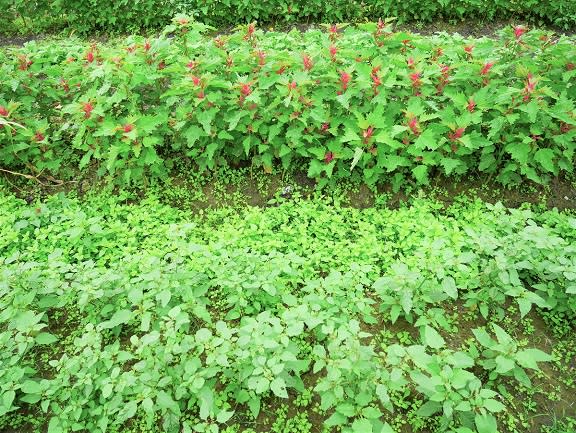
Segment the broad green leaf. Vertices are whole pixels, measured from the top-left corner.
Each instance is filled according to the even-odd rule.
[[[283,378],[274,378],[270,384],[270,388],[275,395],[282,398],[288,398],[288,394],[286,388],[286,384]]]
[[[534,160],[538,162],[545,170],[552,173],[556,173],[556,167],[554,161],[555,157],[554,150],[547,148],[539,149],[534,156]]]
[[[425,165],[420,165],[411,170],[414,176],[418,183],[419,184],[423,185],[427,185],[429,184],[428,173],[428,167]]]
[[[493,412],[499,412],[505,410],[506,408],[503,404],[496,400],[492,399],[485,399],[483,403],[483,407],[487,409],[488,411]]]
[[[501,355],[498,355],[495,359],[496,364],[496,368],[495,371],[502,374],[506,373],[514,369],[515,365],[515,361],[511,359]]]
[[[421,338],[424,344],[434,349],[439,349],[445,345],[445,341],[443,338],[435,329],[428,325],[426,325],[420,330],[421,334]]]
[[[160,390],[156,395],[156,404],[162,409],[167,409],[171,411],[175,414],[179,414],[180,410],[179,406],[168,393]]]
[[[442,410],[442,406],[440,403],[433,401],[428,401],[421,406],[416,413],[419,416],[425,417],[429,417]]]
[[[495,417],[491,415],[487,414],[483,415],[484,414],[476,414],[475,418],[475,422],[476,428],[478,433],[498,433],[497,424]]]
[[[530,348],[526,349],[517,351],[515,358],[518,364],[523,367],[532,369],[537,370],[539,369],[537,362],[547,362],[552,360],[552,357],[548,354],[538,349],[534,348]]]
[[[52,334],[43,332],[43,333],[38,334],[35,338],[35,340],[37,344],[46,345],[52,344],[59,340],[58,339],[58,338]]]
[[[453,299],[457,299],[458,297],[458,292],[454,278],[447,276],[449,277],[445,277],[442,281],[442,288],[444,292],[445,293]]]
[[[338,412],[348,417],[353,417],[356,413],[356,409],[354,405],[347,403],[343,403],[341,404],[340,404],[335,408],[337,412]]]
[[[487,348],[489,348],[493,347],[496,343],[489,335],[484,328],[477,328],[472,330],[473,333],[479,343],[483,346]]]
[[[21,388],[22,392],[26,393],[27,394],[39,394],[42,392],[42,388],[39,382],[31,380],[27,380],[22,384]]]
[[[373,427],[371,422],[367,419],[362,418],[360,419],[356,419],[352,424],[352,429],[353,433],[373,433]]]

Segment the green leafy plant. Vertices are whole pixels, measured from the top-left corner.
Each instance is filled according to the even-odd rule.
[[[539,370],[538,363],[553,360],[550,355],[538,349],[534,348],[520,349],[519,344],[499,326],[493,323],[491,326],[496,336],[496,340],[492,339],[485,329],[481,328],[477,328],[473,330],[474,336],[483,348],[482,355],[483,359],[478,362],[482,367],[490,372],[490,379],[493,380],[500,375],[508,376],[512,376],[526,386],[531,386],[531,382],[524,369]],[[474,356],[478,354],[476,347],[472,345],[469,352]]]
[[[156,38],[130,37],[118,44],[90,44],[71,41],[58,44],[31,43],[24,48],[1,50],[0,119],[23,127],[2,127],[0,155],[7,170],[22,170],[35,177],[44,175],[69,177],[86,171],[122,184],[146,185],[154,178],[164,178],[180,159],[187,158],[201,171],[243,163],[264,172],[305,166],[309,177],[318,179],[358,177],[370,186],[390,180],[395,188],[428,184],[436,175],[451,176],[480,172],[506,185],[528,179],[542,184],[562,173],[571,173],[574,166],[574,87],[570,84],[576,72],[567,60],[575,55],[571,37],[555,38],[548,32],[505,29],[498,40],[482,39],[468,42],[457,36],[440,35],[428,38],[390,30],[383,22],[350,27],[283,34],[260,31],[252,23],[229,35],[209,36],[210,28],[181,15]]]

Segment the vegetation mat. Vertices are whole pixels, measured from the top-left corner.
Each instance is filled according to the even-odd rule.
[[[0,200],[0,432],[252,432],[299,433],[322,432],[384,433],[399,432],[570,432],[575,427],[576,353],[574,321],[576,313],[576,219],[573,214],[528,208],[508,209],[501,205],[459,198],[449,207],[421,197],[393,211],[380,204],[366,209],[346,208],[319,198],[276,200],[266,208],[214,209],[195,215],[163,204],[151,194],[136,204],[128,194],[88,195],[82,201],[62,194],[27,203],[2,190]]]

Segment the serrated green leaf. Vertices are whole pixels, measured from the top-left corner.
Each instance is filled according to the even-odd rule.
[[[423,185],[427,185],[429,184],[428,173],[428,167],[424,165],[420,165],[411,170],[415,179],[416,179],[418,184]]]
[[[545,170],[552,173],[556,173],[556,166],[554,162],[555,157],[554,150],[547,148],[539,149],[534,156],[534,160],[538,162]]]

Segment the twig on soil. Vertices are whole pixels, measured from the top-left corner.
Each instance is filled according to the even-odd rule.
[[[69,181],[67,182],[53,178],[53,177],[49,176],[48,179],[53,184],[48,184],[43,182],[39,179],[39,175],[35,176],[28,174],[13,171],[2,168],[0,168],[1,172],[7,173],[12,175],[24,177],[24,178],[34,180],[43,186],[49,187],[50,186],[57,186],[62,185],[66,183],[75,183],[78,181]]]

